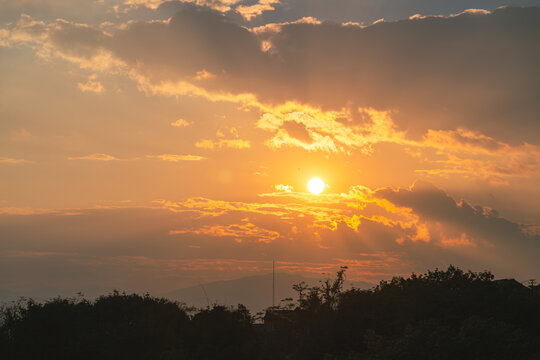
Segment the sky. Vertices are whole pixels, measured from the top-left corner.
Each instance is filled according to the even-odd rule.
[[[346,266],[348,279],[376,283],[382,279],[454,265],[475,271],[490,270],[497,278],[540,279],[540,117],[540,0],[249,0],[0,0],[0,296],[27,295],[103,294],[113,289],[159,294],[203,283],[268,273],[275,259],[278,271],[320,279]],[[316,176],[326,184],[319,196],[308,192],[307,182]]]

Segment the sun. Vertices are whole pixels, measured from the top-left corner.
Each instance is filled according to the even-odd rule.
[[[317,195],[321,193],[324,189],[325,185],[324,181],[319,178],[313,178],[309,180],[307,185],[308,189],[312,194]]]

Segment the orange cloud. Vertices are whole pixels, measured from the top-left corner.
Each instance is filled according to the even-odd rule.
[[[170,124],[171,126],[176,127],[186,127],[190,125],[186,120],[180,118]]]
[[[121,160],[114,156],[102,153],[94,153],[96,154],[85,155],[87,156],[73,157],[68,157],[68,160],[83,160],[104,161],[112,161]]]
[[[293,192],[291,187],[277,185],[278,192],[260,195],[266,198],[272,198],[277,201],[272,202],[256,203],[220,201],[202,198],[191,198],[182,202],[160,202],[166,207],[176,212],[189,211],[194,211],[201,217],[219,217],[229,213],[241,211],[241,212],[265,215],[272,215],[288,221],[302,223],[311,228],[319,228],[334,231],[342,225],[357,231],[360,224],[364,221],[381,224],[390,228],[409,229],[415,229],[412,235],[406,235],[413,241],[426,238],[427,234],[420,232],[425,229],[417,226],[419,219],[410,209],[397,207],[383,199],[377,199],[372,196],[373,192],[360,192],[356,189],[344,194],[326,194],[315,197],[310,194]],[[289,198],[295,202],[280,202],[284,198]]]
[[[246,149],[251,147],[251,143],[247,140],[237,139],[222,139],[215,141],[208,139],[202,139],[194,145],[199,148],[208,149],[212,150],[216,148],[222,148],[224,147],[236,149]]]
[[[233,237],[238,242],[251,241],[267,243],[275,240],[281,235],[277,232],[259,227],[247,221],[241,224],[216,225],[210,226],[203,226],[197,229],[177,230],[168,231],[171,235],[192,233],[198,235],[203,234],[218,237]]]
[[[103,85],[98,81],[96,80],[98,75],[94,74],[89,77],[87,82],[83,83],[80,82],[77,84],[79,89],[83,92],[90,92],[101,93],[104,89]]]
[[[455,238],[442,238],[438,245],[444,248],[447,248],[459,246],[466,246],[477,247],[477,244],[473,242],[470,238],[466,233],[462,233],[459,237]]]
[[[436,136],[441,140],[435,144],[433,137],[427,142],[426,147],[435,147],[444,151],[439,152],[434,156],[430,156],[422,149],[422,154],[427,157],[424,165],[429,168],[415,170],[417,173],[432,176],[441,176],[446,177],[456,175],[481,180],[493,185],[508,185],[511,178],[529,177],[540,173],[540,147],[526,143],[513,147],[501,142],[496,142],[489,138],[481,137],[482,144],[455,142],[454,134],[441,138],[447,132],[441,132]]]
[[[12,158],[0,156],[0,164],[18,164],[31,162],[29,160],[17,158]]]
[[[266,11],[271,11],[276,9],[273,5],[281,3],[277,0],[258,0],[257,4],[247,6],[243,5],[238,6],[234,9],[237,12],[248,21],[261,14]]]
[[[444,249],[462,246],[503,249],[507,238],[518,238],[526,244],[532,236],[520,225],[499,217],[497,213],[486,207],[474,207],[463,201],[457,202],[444,192],[430,184],[417,183],[409,189],[393,189],[385,188],[372,191],[364,187],[355,187],[347,193],[316,196],[290,191],[281,191],[262,195],[268,202],[238,202],[220,201],[202,198],[193,198],[180,202],[161,202],[162,206],[178,213],[188,213],[202,225],[176,230],[185,233],[213,236],[232,236],[235,232],[239,240],[243,236],[260,236],[263,242],[267,239],[260,222],[267,217],[273,218],[272,223],[280,228],[272,229],[282,239],[292,239],[305,238],[320,247],[329,249],[336,246],[335,240],[344,234],[362,239],[363,243],[397,249],[408,248],[413,243]],[[222,222],[238,224],[234,219],[248,218],[258,220],[249,222],[250,225],[242,227],[223,225]]]
[[[228,132],[235,138],[233,139],[226,139],[225,136],[227,135],[220,130],[218,130],[216,136],[219,140],[202,139],[195,144],[196,147],[200,148],[213,150],[213,149],[226,147],[236,149],[247,149],[251,147],[251,142],[247,140],[239,139],[238,131],[235,127],[231,127]]]
[[[166,154],[162,154],[160,155],[147,155],[147,158],[155,159],[159,159],[165,161],[175,162],[184,161],[197,161],[204,160],[205,158],[201,156],[193,155],[188,155]]]
[[[197,71],[196,75],[194,78],[195,80],[199,80],[210,79],[215,77],[215,75],[203,69],[204,70]]]

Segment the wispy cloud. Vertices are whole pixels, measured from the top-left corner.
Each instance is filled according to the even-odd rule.
[[[205,139],[200,140],[194,145],[199,148],[208,149],[212,150],[227,147],[225,148],[240,149],[247,149],[251,147],[251,142],[248,140],[240,139],[239,136],[238,131],[234,126],[225,131],[218,130],[216,134],[217,140]],[[232,139],[227,139],[226,136],[232,136]]]
[[[165,161],[175,162],[186,161],[200,161],[205,159],[206,158],[201,156],[195,155],[188,155],[166,154],[162,154],[160,155],[147,155],[147,158],[153,159],[157,159]]]
[[[0,164],[14,164],[29,163],[30,161],[25,159],[17,158],[13,158],[0,156]]]
[[[247,149],[251,147],[251,143],[249,140],[237,139],[223,139],[215,140],[207,139],[203,139],[196,142],[195,146],[199,148],[208,149],[212,150],[227,147],[225,148],[240,149]]]
[[[108,154],[100,153],[95,153],[90,155],[75,157],[68,157],[68,160],[83,160],[102,161],[114,161],[121,160],[116,157]]]
[[[262,242],[267,243],[276,240],[280,235],[278,232],[262,228],[250,222],[244,218],[244,222],[239,224],[216,225],[208,226],[204,226],[197,228],[177,230],[172,230],[168,233],[172,235],[190,233],[200,235],[202,234],[217,237],[231,237],[235,239],[235,241],[241,243],[246,241],[251,242]]]

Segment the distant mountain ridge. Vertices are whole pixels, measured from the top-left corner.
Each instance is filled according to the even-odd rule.
[[[253,314],[266,308],[272,306],[272,273],[267,274],[250,276],[231,280],[221,281],[216,281],[180,289],[165,293],[163,296],[170,299],[183,302],[190,306],[201,308],[215,304],[224,305],[235,305],[242,304],[246,306]],[[296,299],[297,293],[293,290],[292,286],[303,281],[310,286],[317,285],[321,279],[304,277],[297,275],[285,273],[275,273],[275,305],[279,304],[282,299],[289,298]],[[368,282],[352,281],[345,281],[344,288],[347,289],[352,287],[364,289],[368,289],[376,285]]]

